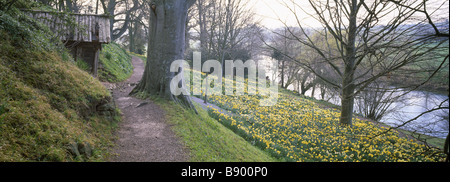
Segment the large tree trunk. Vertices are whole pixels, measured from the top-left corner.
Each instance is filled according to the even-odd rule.
[[[161,97],[173,100],[183,105],[195,110],[189,96],[173,96],[170,89],[170,82],[175,77],[175,73],[170,72],[170,67],[173,61],[184,59],[185,43],[185,28],[188,8],[193,4],[195,0],[153,0],[151,3],[151,7],[152,11],[149,19],[150,25],[147,56],[147,62],[144,74],[142,80],[130,94],[134,94],[142,92],[152,95],[160,95]]]

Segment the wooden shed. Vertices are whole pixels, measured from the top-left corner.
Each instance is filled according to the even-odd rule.
[[[103,44],[107,44],[111,42],[110,22],[108,16],[104,15],[82,14],[68,14],[55,12],[35,11],[28,11],[30,16],[39,21],[45,24],[64,42],[66,47],[70,50],[76,62],[81,59],[90,65],[92,69],[92,73],[96,78],[97,76],[99,53]]]

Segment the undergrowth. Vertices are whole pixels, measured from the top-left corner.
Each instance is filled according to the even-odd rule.
[[[104,161],[108,154],[108,149],[111,145],[112,131],[120,120],[117,110],[113,111],[115,114],[104,115],[96,110],[99,106],[109,103],[112,99],[110,94],[101,83],[86,72],[79,69],[71,60],[73,60],[66,49],[50,37],[54,37],[51,31],[40,23],[35,21],[16,9],[13,8],[7,12],[0,11],[0,161]],[[89,145],[92,152],[79,155],[73,155],[70,150],[71,143],[83,146]]]
[[[103,81],[113,82],[114,83],[123,81],[130,77],[133,72],[133,68],[130,55],[116,43],[112,43],[103,45],[102,50],[99,57],[99,60],[102,65],[98,72],[99,74],[99,79]]]

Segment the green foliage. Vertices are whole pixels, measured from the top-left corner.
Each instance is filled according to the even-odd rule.
[[[40,6],[40,4],[34,1],[30,0],[0,0],[0,10],[3,11],[8,11],[18,9],[31,9],[31,8]]]
[[[7,107],[5,103],[1,103],[0,106],[0,115],[4,114],[4,113],[8,112]]]
[[[75,63],[78,68],[84,71],[89,72],[91,71],[91,66],[83,60],[82,59],[78,59],[76,63]]]
[[[394,85],[402,87],[408,87],[412,85],[417,85],[426,82],[426,83],[418,89],[422,90],[439,93],[447,95],[447,91],[449,83],[449,59],[445,57],[449,54],[449,42],[448,40],[440,44],[435,42],[431,42],[424,44],[418,52],[425,51],[433,47],[437,47],[428,53],[421,60],[411,64],[406,65],[401,69],[393,72],[389,74],[387,78],[382,78],[384,82]],[[435,74],[435,72],[442,64],[442,66]],[[434,74],[434,76],[430,78],[431,75]]]
[[[130,55],[116,43],[111,43],[106,45],[103,45],[102,50],[99,57],[99,60],[102,66],[98,71],[99,79],[103,81],[114,82],[120,82],[125,80],[130,77],[133,72],[133,68]]]
[[[53,36],[53,33],[45,26],[40,23],[35,21],[31,18],[18,10],[11,13],[6,13],[0,10],[0,28],[8,33],[9,37],[8,37],[15,46],[31,49],[44,50],[51,50],[55,49],[55,42],[50,40]]]
[[[51,37],[49,29],[18,11],[12,9],[7,13],[0,11],[0,161],[101,161],[107,157],[107,150],[112,144],[112,131],[116,125],[118,112],[113,116],[105,116],[97,111],[97,107],[108,102],[113,98],[101,83],[69,61],[71,57],[65,49],[56,46],[47,36]],[[83,144],[89,144],[93,149],[92,156],[74,156],[69,152],[68,147],[70,143]]]

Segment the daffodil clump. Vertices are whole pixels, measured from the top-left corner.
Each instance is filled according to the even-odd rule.
[[[295,161],[302,162],[306,161],[321,162],[406,162],[410,161],[419,162],[441,161],[445,158],[437,149],[433,149],[409,139],[399,136],[398,131],[390,131],[369,121],[353,118],[353,126],[343,126],[339,124],[340,111],[333,109],[325,109],[318,107],[316,102],[280,93],[278,103],[271,107],[260,107],[259,102],[262,96],[258,95],[228,96],[224,95],[208,96],[210,102],[233,113],[232,115],[227,115],[211,107],[209,113],[219,121],[252,143],[266,150],[276,157],[289,161]],[[380,133],[386,133],[379,136]]]

